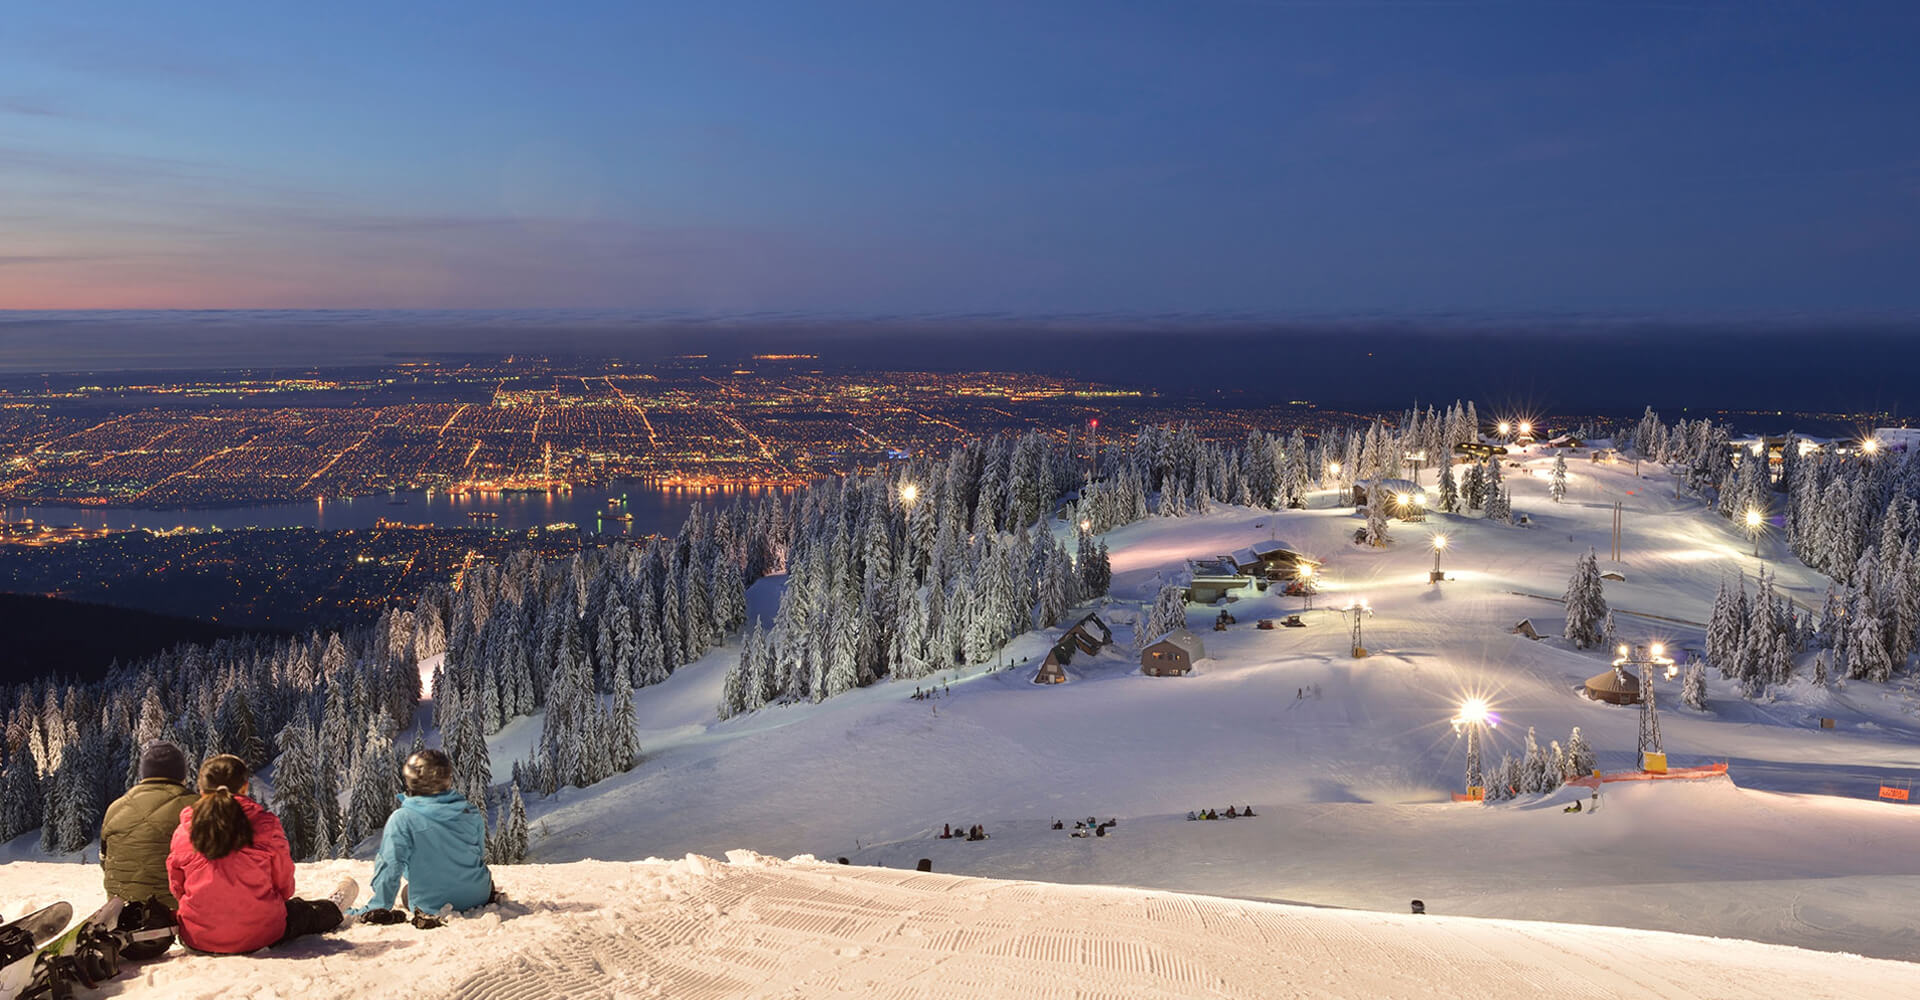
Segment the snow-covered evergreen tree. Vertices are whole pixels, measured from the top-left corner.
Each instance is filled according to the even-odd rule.
[[[1704,711],[1706,706],[1707,683],[1705,673],[1705,664],[1697,660],[1692,662],[1684,674],[1681,695],[1683,703],[1692,709]]]
[[[1566,613],[1565,637],[1581,649],[1589,648],[1603,640],[1602,625],[1610,610],[1604,596],[1595,550],[1590,548],[1589,553],[1578,560],[1563,597]]]
[[[1564,454],[1557,454],[1553,465],[1548,488],[1548,494],[1551,500],[1557,503],[1563,501],[1567,491],[1568,481],[1568,472]]]
[[[1575,726],[1570,733],[1565,749],[1565,755],[1568,771],[1575,776],[1585,776],[1593,773],[1597,766],[1596,756],[1591,746],[1584,736],[1580,727]]]

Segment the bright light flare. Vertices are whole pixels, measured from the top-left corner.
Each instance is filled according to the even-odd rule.
[[[1530,421],[1522,421],[1519,425],[1519,432],[1523,435],[1530,435],[1532,431],[1532,425]]]
[[[1879,447],[1877,440],[1869,438],[1862,441],[1861,446],[1862,452],[1870,455],[1876,453]]]
[[[918,488],[916,484],[912,483],[904,483],[900,489],[900,496],[903,502],[911,504],[917,500],[918,494]]]
[[[1761,513],[1755,509],[1748,509],[1745,514],[1745,522],[1749,529],[1759,529],[1763,519]]]
[[[1664,645],[1660,643],[1653,643],[1650,647],[1650,652],[1653,657],[1658,658],[1663,657],[1665,653]]]
[[[1484,724],[1491,716],[1490,707],[1485,699],[1474,698],[1465,700],[1461,705],[1458,720],[1465,724]]]
[[[1509,434],[1511,430],[1511,426],[1507,421],[1502,421],[1497,424],[1497,432],[1502,436]]]
[[[1431,543],[1434,550],[1442,550],[1446,549],[1449,543],[1448,536],[1441,534],[1437,534],[1433,536]]]

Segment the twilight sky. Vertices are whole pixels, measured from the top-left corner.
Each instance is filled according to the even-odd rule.
[[[1848,0],[1170,0],[1134,3],[720,3],[205,3],[10,4],[0,36],[0,308],[631,308],[705,311],[1398,313],[1452,310],[1871,313],[1920,311],[1920,2]]]

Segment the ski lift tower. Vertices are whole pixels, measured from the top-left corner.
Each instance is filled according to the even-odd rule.
[[[1655,687],[1655,669],[1663,668],[1666,679],[1672,679],[1678,671],[1675,661],[1667,656],[1663,644],[1657,642],[1639,646],[1619,645],[1613,665],[1617,672],[1623,672],[1630,667],[1638,667],[1641,707],[1637,756],[1643,771],[1665,774],[1667,767],[1657,714]]]
[[[1364,599],[1348,603],[1341,612],[1351,618],[1351,656],[1356,659],[1367,657],[1369,654],[1363,643],[1362,627],[1363,619],[1372,613],[1368,601]]]

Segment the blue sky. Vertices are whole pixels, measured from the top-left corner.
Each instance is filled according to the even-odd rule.
[[[234,4],[16,4],[0,37],[0,307],[642,308],[706,311],[1415,313],[1458,310],[1810,313],[1909,312],[1920,302],[1920,3],[1285,0],[1162,3]]]

